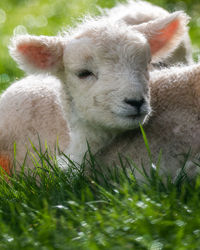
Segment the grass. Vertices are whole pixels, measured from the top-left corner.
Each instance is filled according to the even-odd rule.
[[[2,173],[0,179],[0,249],[71,249],[102,249],[137,249],[148,249],[152,250],[171,249],[175,250],[190,249],[200,249],[200,176],[194,181],[189,181],[184,172],[184,164],[182,167],[182,171],[174,182],[169,178],[161,178],[158,171],[151,167],[151,177],[146,176],[144,170],[144,183],[138,182],[134,177],[134,167],[132,162],[127,162],[125,158],[121,158],[121,168],[117,168],[115,172],[108,177],[103,176],[104,171],[100,169],[93,156],[90,154],[92,175],[88,178],[84,173],[84,163],[80,168],[72,167],[73,171],[64,173],[58,168],[55,157],[47,153],[42,155],[40,154],[40,163],[36,163],[34,173],[22,172],[9,177]],[[116,1],[92,0],[75,0],[71,1],[63,0],[58,1],[48,0],[39,1],[11,0],[0,0],[0,32],[1,36],[0,45],[1,50],[0,71],[0,90],[6,89],[13,80],[23,76],[23,72],[19,70],[8,54],[7,45],[10,37],[15,33],[29,32],[35,34],[55,35],[63,26],[72,25],[78,17],[88,12],[99,13],[94,7],[96,3],[102,7],[112,7]],[[191,1],[187,0],[175,4],[175,0],[152,0],[152,2],[171,10],[183,8],[187,10],[193,18],[191,24],[191,32],[192,42],[195,50],[194,57],[198,59],[199,51],[199,17],[200,5],[198,0]],[[147,139],[144,131],[142,131],[149,156],[151,165],[151,154]]]
[[[0,185],[1,190],[0,197],[0,249],[127,249],[199,249],[200,241],[199,213],[200,209],[199,197],[200,193],[200,177],[194,182],[189,181],[183,171],[173,182],[169,177],[164,181],[153,167],[150,178],[144,175],[144,182],[140,183],[134,177],[133,166],[129,163],[129,168],[125,167],[126,159],[121,160],[121,170],[107,178],[100,176],[101,182],[99,182],[97,172],[95,168],[99,167],[91,154],[91,166],[92,176],[88,177],[84,175],[84,164],[73,171],[63,173],[57,166],[56,160],[47,154],[40,155],[41,165],[37,165],[32,175],[22,172],[11,177],[1,178]]]

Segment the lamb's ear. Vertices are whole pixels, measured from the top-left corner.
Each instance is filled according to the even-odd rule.
[[[188,29],[187,25],[189,21],[189,17],[183,12],[181,11],[177,11],[162,18],[156,19],[156,20],[145,23],[139,25],[135,25],[134,28],[141,32],[145,35],[149,42],[150,47],[153,60],[156,61],[154,60],[165,58],[169,56],[171,52],[173,52],[177,47],[183,39],[184,36]]]
[[[61,39],[58,37],[36,36],[26,35],[20,35],[15,37],[11,40],[11,44],[9,47],[10,53],[13,58],[18,64],[21,69],[28,73],[40,73],[44,72],[56,73],[59,69],[63,67],[62,63],[63,49],[63,45]]]

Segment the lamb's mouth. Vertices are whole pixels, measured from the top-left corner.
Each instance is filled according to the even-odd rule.
[[[124,116],[131,119],[135,119],[140,118],[145,116],[146,114],[145,115],[140,113],[141,114],[139,114]]]
[[[130,121],[135,122],[133,121],[138,122],[142,122],[145,118],[146,117],[147,117],[150,112],[150,110],[141,110],[143,111],[135,112],[121,112],[117,113],[115,112],[111,112],[114,113],[116,115],[120,118],[127,121],[132,122]]]
[[[140,121],[144,119],[148,114],[148,112],[143,112],[141,113],[140,111],[139,113],[126,115],[124,115],[120,116],[126,119],[136,120],[140,120]]]

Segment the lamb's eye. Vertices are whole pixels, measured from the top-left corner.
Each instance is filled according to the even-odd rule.
[[[80,79],[84,79],[90,76],[94,76],[93,72],[92,72],[88,70],[82,70],[78,72],[77,75]]]

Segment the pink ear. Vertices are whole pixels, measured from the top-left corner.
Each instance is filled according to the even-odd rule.
[[[55,55],[53,55],[47,46],[38,44],[29,44],[23,43],[25,44],[19,44],[17,48],[17,49],[23,56],[27,58],[27,60],[31,62],[37,67],[41,69],[48,69],[48,68],[53,66],[59,58],[55,58]]]
[[[179,20],[175,20],[169,24],[163,29],[160,30],[158,34],[156,34],[152,37],[149,40],[149,42],[151,50],[152,55],[159,51],[160,50],[167,45],[176,33],[178,29],[179,25]]]
[[[133,26],[133,28],[144,34],[148,41],[150,46],[153,61],[154,60],[167,57],[171,54],[170,53],[174,51],[184,38],[185,34],[188,30],[187,25],[189,18],[185,13],[178,11],[167,15],[162,18],[156,19],[152,21],[138,25]]]
[[[21,69],[22,69],[29,73],[34,73],[49,72],[54,73],[58,71],[58,69],[62,67],[62,63],[63,47],[62,41],[57,37],[35,36],[26,35],[24,36],[18,36],[13,38],[12,43],[10,47],[10,53],[11,55],[19,65]]]

